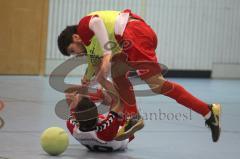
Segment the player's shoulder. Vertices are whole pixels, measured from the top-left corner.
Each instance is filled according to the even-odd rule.
[[[87,16],[91,16],[105,14],[117,14],[121,12],[122,11],[110,10],[98,10],[100,11],[95,11],[88,14],[87,15]]]
[[[84,44],[88,46],[91,43],[91,39],[94,35],[93,31],[89,28],[89,24],[92,16],[90,15],[83,17],[79,22],[77,29],[77,33],[81,38]]]

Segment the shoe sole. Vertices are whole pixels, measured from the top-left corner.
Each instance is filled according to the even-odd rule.
[[[214,111],[214,114],[218,115],[219,123],[219,128],[221,124],[221,112],[222,114],[221,105],[219,104],[212,104],[213,108],[212,106],[213,113]]]
[[[217,117],[218,117],[219,127],[219,136],[217,140],[213,142],[217,142],[219,140],[221,131],[221,113],[222,115],[221,105],[219,104],[212,104],[212,110]]]
[[[121,141],[127,139],[131,136],[136,132],[140,130],[144,127],[144,121],[142,120],[140,121],[130,129],[126,132],[125,133],[118,136],[114,138],[114,140],[119,141]]]

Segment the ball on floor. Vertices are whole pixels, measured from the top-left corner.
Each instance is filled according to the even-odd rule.
[[[64,152],[67,148],[69,144],[69,141],[68,136],[64,129],[57,127],[50,127],[43,132],[41,136],[41,145],[44,151],[48,153],[50,155],[56,156],[59,155]]]

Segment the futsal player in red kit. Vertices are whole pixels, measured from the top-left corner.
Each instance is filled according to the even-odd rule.
[[[111,108],[112,101],[106,99],[106,94],[102,93],[100,89],[96,93],[89,93],[89,97],[83,97],[78,93],[74,93],[66,94],[66,98],[71,110],[69,118],[67,121],[67,127],[72,136],[84,146],[86,147],[91,151],[95,151],[108,152],[126,150],[129,142],[135,137],[131,136],[127,139],[120,141],[114,140],[120,126],[123,121],[121,117],[118,113],[123,109],[119,105],[115,108]],[[110,112],[106,115],[102,114],[98,114],[97,107],[94,102],[101,102],[104,100],[106,104],[110,107]]]
[[[213,142],[217,142],[220,136],[221,129],[220,126],[221,108],[220,104],[209,104],[196,97],[179,84],[165,79],[162,74],[163,68],[159,65],[155,51],[157,47],[157,36],[150,26],[139,16],[128,9],[121,11],[99,11],[93,12],[83,17],[77,25],[66,27],[61,33],[58,38],[58,46],[61,53],[66,56],[74,55],[81,56],[87,56],[88,67],[82,81],[83,84],[88,84],[94,77],[106,90],[115,94],[119,97],[120,102],[125,106],[123,111],[127,116],[127,121],[125,125],[117,134],[116,140],[123,140],[133,133],[141,129],[144,124],[143,120],[139,114],[136,104],[135,94],[131,83],[127,77],[129,69],[139,72],[139,77],[146,82],[154,93],[163,95],[173,99],[178,103],[194,111],[202,116],[205,120],[206,125],[210,128]],[[111,69],[112,82],[106,78]]]

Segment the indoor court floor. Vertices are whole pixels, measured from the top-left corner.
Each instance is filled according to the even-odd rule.
[[[47,128],[53,126],[63,127],[66,131],[65,121],[57,117],[55,113],[55,104],[59,101],[64,98],[64,94],[56,91],[49,86],[48,77],[22,76],[0,76],[0,99],[5,102],[5,108],[0,112],[0,116],[5,121],[5,125],[0,129],[0,159],[46,159],[51,158],[74,159],[171,159],[204,159],[208,158],[225,159],[236,159],[240,154],[240,94],[240,80],[195,79],[173,78],[168,79],[179,83],[196,96],[209,103],[213,103],[217,102],[222,104],[222,133],[219,143],[212,143],[210,132],[206,127],[202,117],[179,105],[175,101],[163,96],[137,97],[138,105],[145,120],[145,125],[144,129],[137,133],[135,138],[129,145],[128,150],[122,152],[106,153],[97,153],[89,152],[86,148],[82,146],[70,136],[70,144],[65,153],[57,157],[52,157],[48,155],[41,149],[40,142],[40,134]],[[69,77],[66,81],[76,83],[81,80],[76,77]],[[146,86],[137,86],[137,89],[142,89]],[[175,114],[182,114],[178,119]],[[165,113],[167,117],[161,116]]]

